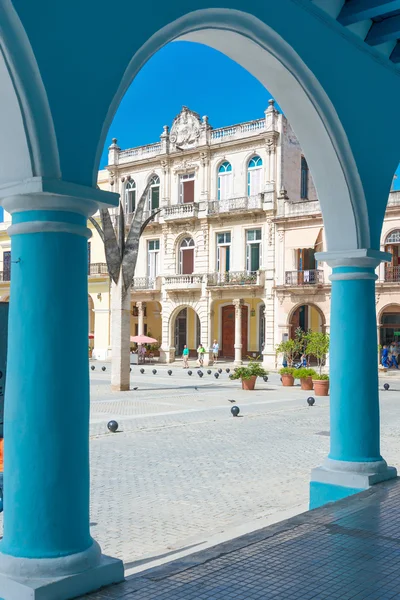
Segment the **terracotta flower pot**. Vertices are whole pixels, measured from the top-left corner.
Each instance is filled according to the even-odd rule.
[[[282,376],[281,374],[282,385],[286,387],[287,386],[294,386],[294,377],[290,374],[283,374]]]
[[[256,376],[253,376],[249,379],[242,379],[242,389],[245,390],[254,390],[257,378]]]
[[[308,377],[300,379],[301,388],[302,390],[306,390],[308,391],[313,389],[313,381],[311,376]]]
[[[313,380],[314,390],[316,396],[328,396],[329,394],[329,380]]]

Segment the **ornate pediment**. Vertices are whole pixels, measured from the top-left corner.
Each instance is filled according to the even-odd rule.
[[[172,126],[170,134],[170,143],[177,149],[189,149],[197,146],[200,135],[201,120],[199,114],[190,110],[185,106],[183,106],[181,111],[174,120]]]

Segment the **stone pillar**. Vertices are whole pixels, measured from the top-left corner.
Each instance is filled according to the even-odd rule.
[[[122,287],[122,275],[121,273],[117,285],[112,281],[111,294],[111,318],[112,322],[111,327],[112,363],[111,370],[111,387],[113,391],[126,391],[130,389],[130,308],[130,289],[124,295]]]
[[[3,202],[6,210],[12,213],[12,225],[8,231],[12,240],[13,256],[10,300],[7,378],[5,405],[4,446],[5,459],[4,482],[4,536],[0,545],[0,597],[10,600],[25,600],[45,597],[64,600],[124,579],[122,562],[102,556],[100,548],[90,535],[89,522],[89,411],[87,240],[91,231],[86,227],[87,216],[95,212],[97,205],[93,202],[61,194],[41,193],[6,198]],[[57,340],[62,344],[64,354],[68,357],[68,374],[59,367],[59,353],[52,351]]]
[[[138,309],[138,335],[144,335],[144,316],[145,308],[146,304],[144,302],[140,301],[136,302],[136,306]]]
[[[234,344],[235,354],[234,365],[238,366],[242,364],[242,313],[243,299],[235,299],[233,302],[235,309],[235,340]]]
[[[341,257],[342,252],[317,254],[317,260],[326,260],[334,270],[330,278],[332,282],[330,356],[330,453],[322,466],[313,470],[310,487],[310,504],[313,508],[366,489],[376,483],[395,477],[396,469],[387,466],[380,453],[380,430],[378,380],[378,371],[376,365],[377,342],[376,327],[375,293],[376,267],[382,258],[386,259],[387,254],[371,250],[358,250]],[[349,348],[355,330],[358,344],[363,350],[363,358],[355,369],[353,361],[349,359]]]

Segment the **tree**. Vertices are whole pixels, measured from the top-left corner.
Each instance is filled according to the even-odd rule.
[[[329,335],[325,333],[319,332],[314,332],[310,331],[308,335],[308,341],[306,351],[307,355],[313,355],[317,360],[317,362],[320,376],[322,373],[322,367],[324,363],[326,356],[329,351]]]
[[[125,218],[121,202],[119,206],[119,210],[115,231],[108,209],[100,209],[101,226],[93,217],[88,218],[99,234],[104,244],[105,254],[108,272],[112,282],[111,306],[112,354],[111,385],[114,390],[124,391],[129,390],[130,380],[130,291],[136,267],[140,237],[148,224],[161,210],[154,211],[147,219],[143,221],[144,206],[148,195],[150,183],[148,183],[138,202],[127,236],[125,238]]]
[[[292,367],[295,357],[299,351],[299,345],[297,341],[293,339],[289,339],[281,342],[276,348],[276,355],[283,354],[286,358],[289,367]]]

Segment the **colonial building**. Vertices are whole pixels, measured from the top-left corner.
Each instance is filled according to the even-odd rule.
[[[157,213],[141,237],[137,267],[131,291],[131,335],[144,333],[159,340],[160,359],[169,363],[181,354],[185,343],[194,355],[200,342],[206,347],[208,361],[213,340],[218,339],[221,355],[238,363],[249,356],[261,356],[266,366],[276,366],[275,347],[284,337],[293,336],[296,328],[329,331],[330,295],[329,266],[315,261],[315,252],[324,250],[324,229],[318,200],[306,159],[286,118],[278,112],[272,100],[261,119],[214,130],[207,119],[184,107],[174,120],[171,129],[166,125],[157,143],[121,150],[114,138],[109,149],[108,168],[99,172],[98,187],[120,193],[128,227],[143,190],[150,183],[144,217]],[[391,192],[382,237],[382,249],[393,253],[392,264],[379,267],[377,286],[377,307],[380,343],[392,340],[400,324],[399,266],[400,226],[400,192]],[[91,342],[94,358],[104,359],[111,355],[110,282],[101,241],[95,229],[88,246],[89,300],[89,329],[95,336]],[[0,296],[7,299],[11,269],[11,246],[6,231],[10,219],[6,212],[0,232],[0,244],[3,264],[0,286]]]

